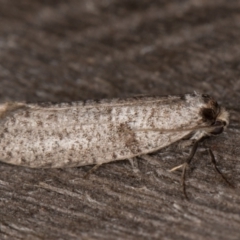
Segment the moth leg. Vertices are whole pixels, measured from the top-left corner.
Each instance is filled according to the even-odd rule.
[[[97,164],[89,170],[84,176],[85,179],[88,179],[90,175],[98,169],[102,164]]]
[[[185,149],[185,148],[193,146],[196,140],[194,139],[191,139],[187,140],[183,140],[179,142],[177,147],[180,149]]]
[[[190,164],[192,159],[193,159],[194,156],[198,147],[198,141],[196,141],[193,146],[192,148],[189,156],[184,163],[178,166],[171,169],[170,171],[172,172],[178,169],[182,168],[181,184],[182,186],[183,193],[186,199],[188,199],[186,192],[186,186],[185,182],[186,176],[186,171]]]
[[[140,172],[138,166],[138,161],[136,157],[132,158],[130,158],[128,159],[132,167],[134,173],[139,173]]]
[[[216,171],[221,177],[230,187],[234,188],[234,187],[227,179],[218,168],[216,164],[216,160],[214,155],[211,149],[209,148],[208,147],[208,151],[210,155],[212,164],[213,164],[214,168]]]

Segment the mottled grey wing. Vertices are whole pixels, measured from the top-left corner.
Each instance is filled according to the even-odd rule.
[[[123,100],[116,99],[110,100],[103,100],[99,102],[81,102],[70,104],[46,105],[26,104],[18,109],[9,111],[1,120],[0,131],[1,131],[0,146],[0,159],[5,162],[32,167],[65,167],[80,166],[92,164],[99,164],[112,161],[130,158],[139,155],[155,151],[179,140],[190,133],[191,129],[199,127],[202,120],[199,114],[199,108],[204,104],[200,101],[200,97],[196,97],[187,101],[179,97],[165,98],[134,98]]]

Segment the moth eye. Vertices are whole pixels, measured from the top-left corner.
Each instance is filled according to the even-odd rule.
[[[202,110],[202,116],[204,120],[210,120],[211,121],[215,119],[215,115],[216,115],[214,111],[212,111],[214,110],[209,108],[205,108],[203,109]]]

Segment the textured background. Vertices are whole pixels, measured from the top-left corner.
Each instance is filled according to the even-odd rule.
[[[187,188],[190,201],[184,200],[179,183],[180,172],[170,173],[166,170],[182,163],[189,151],[182,152],[174,145],[153,155],[150,161],[139,159],[139,174],[134,174],[128,161],[107,164],[91,175],[89,180],[82,179],[89,167],[66,169],[29,169],[0,163],[0,239],[137,239],[240,239],[240,148],[239,125],[240,109],[239,102],[240,90],[240,1],[217,0],[213,1],[201,0],[162,1],[146,0],[47,0],[0,0],[0,101],[26,100],[34,102],[43,101],[69,101],[93,98],[122,97],[140,94],[176,94],[197,91],[211,94],[222,104],[227,107],[231,114],[231,123],[227,131],[220,136],[206,141],[205,146],[211,146],[216,156],[219,168],[236,187],[232,190],[218,177],[212,167],[204,145],[198,151],[192,165],[192,171],[188,173]]]

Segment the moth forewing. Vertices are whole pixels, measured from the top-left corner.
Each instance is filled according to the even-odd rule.
[[[209,96],[194,93],[181,96],[157,97],[140,97],[134,98],[79,102],[54,104],[42,104],[8,103],[0,106],[0,130],[1,134],[0,143],[0,160],[8,163],[32,167],[49,167],[53,168],[81,166],[95,164],[100,164],[113,161],[131,158],[156,151],[188,136],[197,141],[214,130],[222,127],[215,123],[223,122],[222,118],[228,118],[223,113],[222,108]]]

